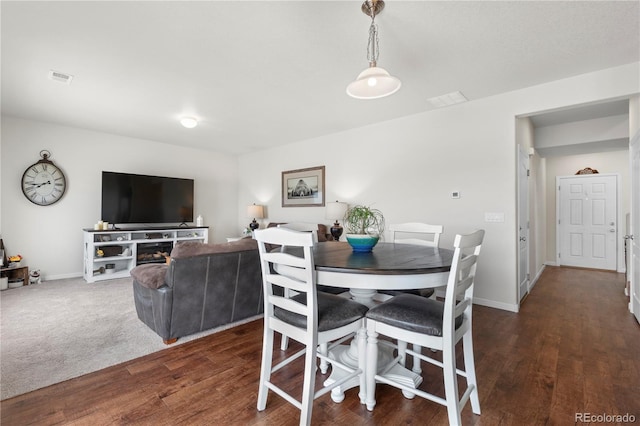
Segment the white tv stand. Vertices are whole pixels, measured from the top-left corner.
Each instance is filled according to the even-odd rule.
[[[140,263],[165,263],[165,253],[168,255],[175,244],[180,241],[199,241],[203,243],[208,243],[208,227],[176,227],[140,228],[105,230],[83,229],[84,237],[84,258],[83,277],[89,283],[110,279],[130,277],[130,270]]]

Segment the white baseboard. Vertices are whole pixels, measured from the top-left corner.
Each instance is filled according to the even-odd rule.
[[[556,263],[558,262],[552,261],[548,261],[544,262],[544,265],[549,266],[560,266]]]
[[[60,274],[54,275],[43,275],[42,277],[42,281],[48,281],[64,279],[77,278],[82,278],[83,276],[82,271],[77,273]]]
[[[542,266],[531,281],[529,287],[529,292],[530,292],[537,282],[547,265],[545,264],[542,265]]]
[[[519,311],[519,304],[511,304],[500,302],[498,302],[491,300],[479,298],[474,297],[473,303],[479,305],[504,310],[516,313]]]

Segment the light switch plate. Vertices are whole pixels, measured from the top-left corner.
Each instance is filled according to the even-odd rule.
[[[493,222],[495,223],[504,222],[504,213],[502,212],[485,212],[485,222]]]
[[[451,193],[451,197],[455,199],[461,198],[459,197],[461,196],[459,191],[452,191]]]

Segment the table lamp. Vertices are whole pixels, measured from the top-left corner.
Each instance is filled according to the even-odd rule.
[[[335,241],[339,241],[339,239],[343,232],[343,227],[337,222],[341,219],[343,219],[347,211],[348,207],[347,203],[340,202],[336,201],[337,202],[330,202],[326,203],[326,207],[325,216],[328,219],[335,220],[335,223],[330,227],[330,232]]]
[[[253,205],[249,205],[247,209],[247,217],[253,217],[253,221],[249,224],[249,228],[254,231],[259,228],[260,224],[255,220],[264,218],[264,209],[262,205],[257,205],[254,203]]]

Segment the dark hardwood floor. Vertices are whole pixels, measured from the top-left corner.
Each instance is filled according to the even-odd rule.
[[[482,415],[473,415],[468,403],[463,412],[463,423],[471,425],[559,425],[576,424],[576,413],[622,415],[629,413],[640,423],[640,327],[627,308],[628,299],[623,294],[624,278],[621,274],[599,271],[548,267],[524,303],[519,314],[478,306],[474,307],[474,342]],[[298,410],[271,392],[266,410],[260,413],[255,409],[260,363],[262,322],[255,321],[247,324],[90,374],[3,401],[0,405],[2,426],[21,425],[181,425],[294,425],[298,423]],[[376,409],[370,413],[359,402],[356,389],[349,390],[342,404],[333,403],[328,394],[315,401],[312,424],[351,425],[447,424],[446,408],[420,398],[407,400],[394,388],[378,384]],[[444,394],[441,373],[434,367],[422,365],[426,379],[421,387]],[[299,366],[292,366],[278,377],[293,388],[300,386]]]

